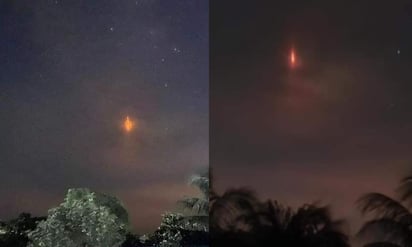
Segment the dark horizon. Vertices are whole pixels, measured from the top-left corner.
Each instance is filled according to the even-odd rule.
[[[153,0],[125,1],[81,1],[42,0],[37,2],[6,0],[0,2],[0,99],[1,103],[0,118],[1,139],[0,143],[1,185],[0,220],[15,218],[21,211],[37,215],[46,215],[48,209],[61,203],[68,188],[83,187],[115,196],[124,202],[136,232],[151,232],[159,226],[162,213],[176,209],[176,202],[184,196],[199,194],[186,183],[190,175],[208,164],[208,2],[184,0],[170,2]],[[126,134],[119,126],[128,115],[137,122],[136,130]]]
[[[211,65],[210,92],[210,166],[214,169],[216,189],[221,192],[228,188],[246,186],[255,190],[261,199],[275,199],[287,205],[297,207],[303,204],[318,201],[331,206],[334,217],[348,220],[351,234],[355,233],[364,220],[356,208],[355,201],[363,194],[369,192],[380,192],[392,196],[401,179],[412,171],[412,157],[410,150],[412,142],[412,118],[409,113],[412,109],[410,70],[412,63],[412,33],[410,29],[412,22],[412,6],[406,1],[375,1],[371,3],[351,1],[211,1],[210,61]],[[293,47],[300,65],[293,69],[288,66],[288,56]]]

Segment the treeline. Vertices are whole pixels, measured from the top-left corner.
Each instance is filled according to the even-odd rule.
[[[127,211],[117,198],[104,194],[93,192],[88,189],[81,188],[77,189],[70,189],[67,193],[63,202],[57,207],[50,209],[46,217],[34,217],[26,213],[20,214],[18,218],[5,222],[0,222],[0,247],[92,247],[129,247],[152,246],[166,247],[187,246],[208,246],[209,236],[209,227],[208,210],[209,182],[208,173],[193,176],[190,182],[201,191],[200,197],[186,198],[178,202],[182,209],[177,212],[163,213],[161,224],[155,232],[142,235],[138,235],[132,232]]]
[[[315,247],[350,247],[350,239],[344,229],[345,221],[333,218],[328,207],[316,204],[307,204],[295,209],[284,205],[275,200],[262,201],[249,189],[232,189],[220,194],[216,193],[212,186],[209,187],[209,174],[194,175],[190,182],[201,191],[201,196],[192,198],[186,198],[178,202],[183,210],[164,214],[160,225],[156,231],[150,234],[138,235],[131,231],[127,212],[120,201],[113,197],[93,192],[87,189],[70,189],[63,202],[57,207],[49,210],[48,215],[44,217],[36,217],[23,213],[16,219],[0,223],[0,246],[15,247],[64,247],[79,246],[124,247],[156,246],[160,247],[203,246],[212,246],[221,247],[225,246],[246,247],[264,246]],[[402,179],[395,199],[376,192],[363,195],[356,203],[358,210],[369,217],[355,237],[358,246],[373,247],[397,247],[412,246],[412,215],[410,209],[412,205],[412,175]]]
[[[210,230],[212,246],[220,247],[227,246],[247,247],[268,246],[311,247],[348,247],[351,243],[348,234],[344,230],[345,221],[340,219],[334,219],[331,215],[329,207],[315,204],[308,204],[295,209],[283,205],[275,200],[260,201],[252,191],[247,189],[231,189],[220,195],[214,192],[212,187],[210,198]],[[361,197],[355,204],[360,212],[369,219],[364,224],[356,235],[352,239],[356,246],[373,247],[405,247],[412,246],[412,214],[410,210],[412,206],[412,175],[402,179],[399,187],[396,191],[397,197],[393,198],[377,192],[369,193]]]

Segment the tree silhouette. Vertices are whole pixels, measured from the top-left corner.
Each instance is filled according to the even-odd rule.
[[[215,194],[210,201],[210,209],[209,213],[211,228],[215,233],[231,231],[232,232],[245,230],[253,225],[251,218],[258,213],[261,206],[259,201],[253,192],[245,188],[241,188],[237,189],[230,189],[220,196],[221,195]]]
[[[295,211],[289,207],[286,207],[275,201],[260,202],[254,193],[250,190],[242,188],[229,190],[222,195],[216,194],[211,200],[210,205],[211,235],[212,243],[216,246],[267,246],[267,243],[282,246],[302,246],[319,247],[328,246],[345,247],[349,246],[347,237],[341,230],[342,221],[338,221],[332,220],[328,207],[320,207],[316,205],[305,205],[299,208]]]
[[[260,221],[262,226],[257,232],[263,232],[266,234],[262,237],[267,241],[277,243],[281,243],[286,246],[336,246],[334,247],[343,246],[341,247],[349,246],[347,236],[341,231],[341,227],[344,221],[336,220],[332,220],[329,208],[310,204],[303,205],[295,211],[289,207],[285,207],[277,202],[267,202],[267,207],[262,214],[263,218]]]
[[[372,235],[375,241],[365,246],[372,247],[379,247],[412,246],[412,214],[409,209],[412,204],[412,176],[408,176],[401,180],[401,183],[397,191],[398,193],[398,199],[390,197],[380,193],[369,193],[363,196],[357,201],[361,212],[364,214],[372,214],[373,219],[368,221],[363,225],[358,234],[359,237],[363,237]]]

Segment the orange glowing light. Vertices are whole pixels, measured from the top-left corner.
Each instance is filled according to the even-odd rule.
[[[132,120],[129,120],[131,119],[127,116],[123,124],[123,126],[126,131],[127,132],[133,131],[131,130],[134,128],[135,124]]]
[[[295,66],[296,62],[295,52],[292,48],[290,56],[290,62],[292,67]]]

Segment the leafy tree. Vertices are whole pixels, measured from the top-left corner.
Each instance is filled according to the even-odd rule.
[[[2,224],[1,225],[2,234],[0,234],[0,246],[26,247],[28,242],[28,238],[27,233],[30,231],[34,230],[39,222],[46,219],[45,217],[33,217],[27,213],[22,213],[16,218]]]
[[[92,192],[88,189],[79,188],[81,189],[69,189],[65,199],[65,205],[73,205],[80,201],[85,200],[92,200],[100,206],[106,207],[110,212],[110,213],[115,215],[120,221],[120,222],[124,223],[127,228],[131,227],[130,226],[128,214],[122,203],[116,198],[105,194]]]
[[[31,241],[29,247],[92,247],[96,246],[103,247],[113,247],[120,246],[125,240],[125,236],[129,229],[129,223],[126,211],[117,199],[109,196],[92,192],[87,189],[70,189],[67,194],[64,202],[57,207],[49,210],[47,220],[40,222],[35,230],[29,233],[29,237]]]
[[[162,219],[161,224],[155,234],[155,237],[157,244],[156,246],[163,247],[180,247],[181,245],[182,236],[181,232],[184,228],[184,218],[182,214],[170,213],[169,212],[162,215]]]

